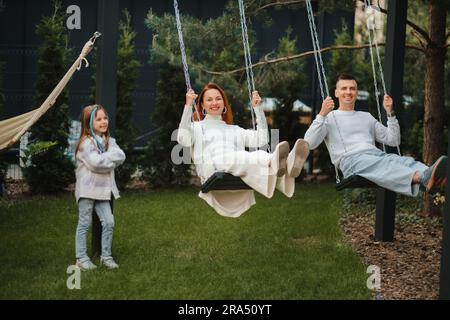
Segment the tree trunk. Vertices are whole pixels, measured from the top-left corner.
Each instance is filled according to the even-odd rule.
[[[426,51],[425,85],[424,128],[423,153],[423,160],[427,165],[431,165],[438,157],[444,153],[443,143],[441,143],[444,126],[445,95],[444,91],[445,63],[446,50],[445,45],[446,9],[438,0],[430,0],[429,11],[429,34],[431,41],[427,46]],[[433,204],[432,198],[426,195],[424,201],[424,214],[429,215],[435,215],[440,213]]]

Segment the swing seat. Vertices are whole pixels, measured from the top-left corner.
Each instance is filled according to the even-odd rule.
[[[207,193],[214,190],[242,190],[253,189],[245,183],[241,178],[237,177],[225,172],[216,172],[204,183],[202,184],[201,189],[201,193]]]
[[[335,185],[337,191],[341,191],[345,189],[364,188],[380,188],[379,186],[372,182],[358,175],[352,175],[345,179],[343,179],[338,183],[336,183],[336,187]]]

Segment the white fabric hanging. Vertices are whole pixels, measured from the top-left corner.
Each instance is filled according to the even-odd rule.
[[[0,121],[0,150],[6,149],[16,143],[25,132],[34,124],[38,121],[40,117],[48,111],[53,105],[60,94],[62,92],[76,70],[80,70],[84,60],[87,68],[88,64],[86,57],[93,48],[95,40],[101,35],[97,31],[92,38],[85,44],[79,56],[58,84],[39,108],[33,110],[15,117]]]

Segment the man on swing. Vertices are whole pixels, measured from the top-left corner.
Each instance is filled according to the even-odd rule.
[[[339,108],[334,110],[334,103],[331,97],[327,97],[323,102],[319,113],[307,131],[304,138],[309,144],[311,150],[317,148],[323,140],[326,144],[333,164],[342,171],[344,178],[354,175],[358,175],[382,187],[404,195],[417,196],[420,189],[432,194],[443,191],[445,185],[447,156],[442,156],[430,167],[412,158],[384,152],[376,147],[375,141],[392,147],[400,145],[400,127],[394,113],[392,99],[389,95],[384,95],[383,106],[388,116],[387,127],[378,122],[369,112],[354,111],[357,95],[357,83],[355,78],[348,74],[341,74],[337,79],[335,95],[339,102]]]

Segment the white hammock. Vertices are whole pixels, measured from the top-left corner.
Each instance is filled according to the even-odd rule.
[[[86,63],[86,68],[89,64],[85,58],[93,48],[95,40],[101,35],[97,31],[92,38],[85,44],[79,56],[65,75],[43,103],[40,107],[28,112],[15,117],[0,121],[0,150],[6,149],[16,143],[25,132],[34,124],[38,121],[40,117],[52,107],[56,100],[67,84],[76,70],[80,70],[82,65],[83,59]]]

